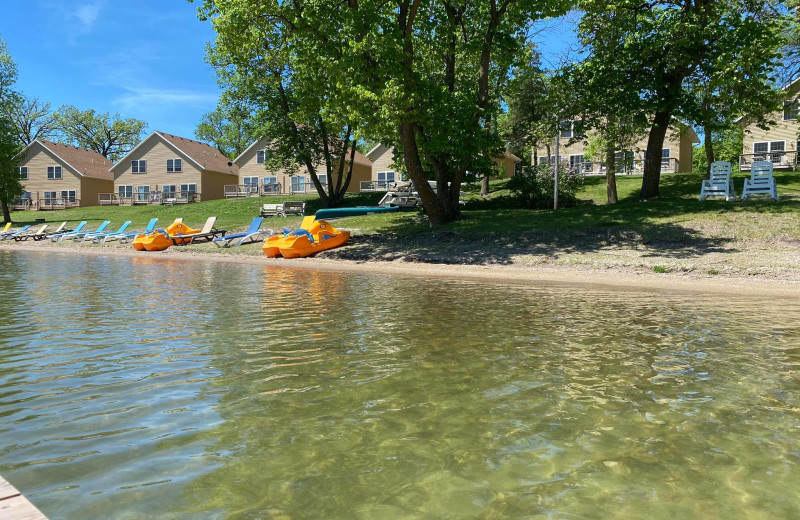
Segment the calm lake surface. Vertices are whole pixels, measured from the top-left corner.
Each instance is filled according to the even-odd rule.
[[[0,251],[0,472],[52,519],[169,518],[387,519],[446,518],[723,518],[764,519],[800,517],[800,312],[795,301],[762,301],[668,293],[608,292],[588,288],[519,286],[285,269],[268,266]]]

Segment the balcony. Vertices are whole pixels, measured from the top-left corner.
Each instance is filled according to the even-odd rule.
[[[644,159],[633,159],[626,162],[622,160],[617,161],[615,167],[616,174],[643,174],[644,168]],[[606,175],[606,169],[605,163],[595,162],[584,162],[570,166],[577,169],[578,173],[585,175]],[[679,160],[676,158],[663,158],[661,161],[661,173],[674,173],[679,171]]]
[[[60,199],[42,199],[37,202],[37,209],[42,210],[56,210],[74,208],[80,207],[80,200],[76,198],[70,198],[64,199],[58,198]]]
[[[250,184],[232,185],[224,185],[224,194],[226,198],[249,197],[274,195],[278,195],[282,193],[281,187],[281,183],[269,183],[265,184],[262,184],[259,189],[259,185]]]
[[[768,152],[749,154],[744,154],[740,155],[739,166],[740,171],[749,171],[754,162],[765,161],[771,161],[773,164],[773,170],[793,171],[797,165],[797,151],[776,151],[774,152]]]
[[[360,192],[375,192],[388,191],[396,185],[395,181],[383,181],[380,180],[376,181],[360,181]]]

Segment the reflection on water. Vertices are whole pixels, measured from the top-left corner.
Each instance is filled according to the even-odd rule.
[[[784,304],[659,294],[613,293],[557,287],[524,287],[210,263],[188,263],[149,258],[110,258],[0,251],[4,317],[0,322],[0,471],[52,518],[687,518],[797,518],[800,514],[800,365],[800,311]]]

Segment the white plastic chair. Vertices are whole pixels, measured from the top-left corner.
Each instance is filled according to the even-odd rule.
[[[750,179],[745,179],[741,200],[746,200],[752,195],[767,195],[777,201],[779,197],[777,193],[776,182],[773,176],[773,163],[769,161],[754,162],[751,166],[751,175]]]
[[[701,187],[701,193],[698,201],[702,201],[711,196],[724,196],[727,201],[736,200],[736,196],[731,176],[731,163],[723,161],[718,161],[711,164],[710,178],[703,181]]]

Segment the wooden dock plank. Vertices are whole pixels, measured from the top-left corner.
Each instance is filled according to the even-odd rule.
[[[46,520],[48,519],[15,488],[0,476],[0,520]]]

